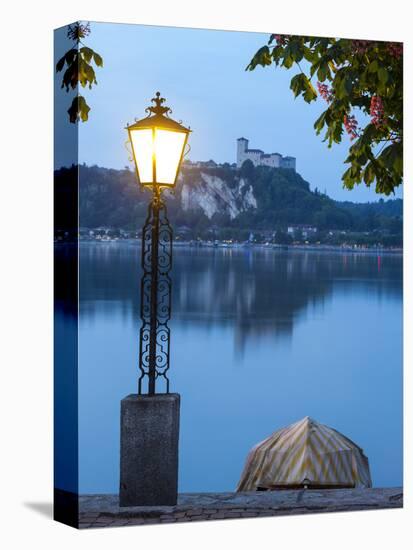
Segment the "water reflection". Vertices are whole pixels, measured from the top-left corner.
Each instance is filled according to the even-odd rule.
[[[263,337],[289,339],[295,323],[305,315],[309,308],[322,310],[334,290],[342,293],[358,291],[397,300],[401,300],[401,258],[389,255],[381,256],[371,254],[279,251],[258,249],[193,249],[176,247],[174,252],[172,321],[183,326],[196,324],[206,329],[228,325],[234,327],[235,351],[242,354],[247,344]],[[80,245],[80,310],[82,318],[91,320],[97,315],[120,315],[125,321],[132,318],[139,325],[140,248],[137,243],[88,243]]]

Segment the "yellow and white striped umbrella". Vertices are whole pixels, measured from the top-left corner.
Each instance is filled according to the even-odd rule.
[[[319,423],[308,417],[305,418],[287,427],[280,429],[263,441],[254,446],[248,454],[245,466],[236,491],[253,491],[261,489],[272,489],[310,487],[324,488],[351,487],[372,487],[368,459],[363,453],[363,450],[349,439],[334,429]]]

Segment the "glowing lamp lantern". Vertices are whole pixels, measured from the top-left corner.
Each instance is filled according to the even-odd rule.
[[[145,118],[137,121],[133,124],[127,126],[134,161],[139,182],[144,187],[152,187],[155,193],[162,188],[171,188],[175,186],[190,130],[168,116],[171,111],[168,106],[163,106],[164,100],[157,91],[156,97],[151,100],[156,104],[145,109],[150,114]]]

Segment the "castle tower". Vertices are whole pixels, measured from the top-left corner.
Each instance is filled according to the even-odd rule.
[[[237,166],[239,169],[242,165],[242,164],[247,157],[246,152],[248,149],[248,145],[249,141],[246,138],[242,137],[237,139]]]

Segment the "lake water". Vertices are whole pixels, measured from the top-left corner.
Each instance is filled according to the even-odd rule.
[[[258,249],[196,249],[176,247],[174,251],[170,391],[181,393],[181,416],[179,482],[179,492],[233,491],[237,483],[249,449],[274,431],[307,415],[344,433],[362,447],[369,458],[374,487],[402,485],[402,260],[401,256],[329,252],[281,251]],[[120,400],[131,392],[136,394],[139,318],[140,249],[137,243],[80,243],[79,392],[79,449],[81,493],[117,492],[119,481],[119,424]]]

